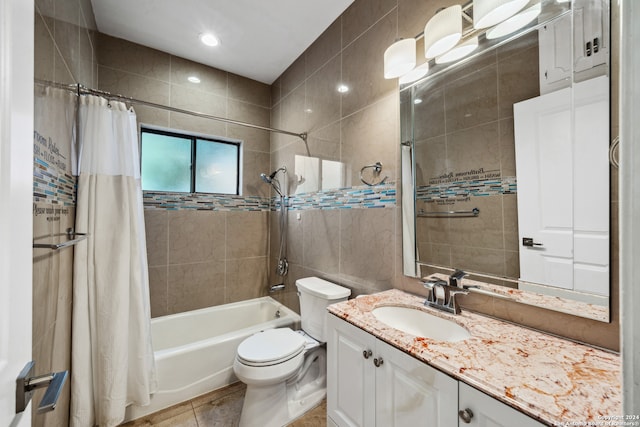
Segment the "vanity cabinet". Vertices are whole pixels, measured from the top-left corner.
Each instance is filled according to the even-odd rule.
[[[467,426],[472,427],[510,427],[514,426],[523,427],[543,427],[543,425],[537,421],[501,402],[460,381],[459,383],[459,412],[460,416],[459,427]],[[464,420],[467,416],[471,416],[468,423]]]
[[[421,426],[435,427],[470,426],[539,427],[543,425],[514,409],[418,360],[375,337],[371,334],[333,315],[327,314],[327,405],[328,425],[342,427],[392,427]]]
[[[458,424],[457,410],[458,382],[454,379],[376,338],[372,335],[330,314],[328,319],[327,364],[327,397],[328,417],[339,427],[372,426],[398,427],[418,425],[438,427],[450,427]]]

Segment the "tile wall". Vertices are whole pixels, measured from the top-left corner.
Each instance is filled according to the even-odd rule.
[[[383,52],[396,38],[413,37],[422,32],[426,22],[438,9],[460,2],[452,0],[425,1],[415,0],[356,0],[272,85],[272,126],[300,132],[309,131],[309,147],[312,155],[348,164],[347,185],[358,185],[357,173],[362,166],[379,161],[384,165],[383,171],[394,183],[399,177],[399,102],[397,81],[383,79]],[[423,294],[422,286],[415,280],[402,275],[400,193],[398,187],[397,205],[381,209],[312,209],[288,214],[288,254],[291,274],[283,281],[289,286],[277,297],[296,309],[295,278],[313,275],[323,277],[351,288],[354,294],[374,292],[392,287]],[[462,303],[468,308],[501,318],[570,338],[612,349],[619,349],[617,217],[617,170],[612,175],[612,264],[611,323],[601,323],[542,309],[473,295]],[[271,142],[271,169],[285,165],[293,171],[294,156],[305,154],[304,145],[297,139],[273,134]],[[617,86],[617,60],[618,9],[612,1],[612,37],[613,43],[612,80],[613,94]],[[277,215],[272,212],[270,220],[271,239],[270,266],[275,266],[279,235]],[[520,96],[517,86],[509,85],[506,94]],[[349,85],[350,91],[340,94],[335,90],[339,84]],[[617,123],[617,98],[613,96],[613,123]],[[282,281],[272,270],[270,280],[273,284]],[[289,175],[288,189],[295,189],[295,179]],[[464,126],[480,126],[486,120]],[[504,262],[498,268],[507,268]]]
[[[90,0],[36,0],[35,27],[35,78],[71,84],[80,83],[89,86],[95,85],[97,78],[97,64],[95,56],[95,23]],[[60,250],[33,249],[33,358],[36,362],[36,374],[70,369],[72,271],[73,267],[73,248]],[[40,147],[42,156],[34,155],[34,203],[33,232],[34,240],[41,243],[65,240],[60,234],[75,224],[75,178],[70,175],[69,155],[64,162],[49,145],[50,141],[56,144],[61,153],[69,153],[71,146],[71,128],[73,121],[51,121],[47,123],[36,113],[34,127],[43,139],[34,138],[34,148]],[[45,390],[35,391],[32,405],[34,426],[67,426],[69,413],[69,382],[67,381],[55,411],[39,415],[35,411]],[[38,103],[36,99],[36,112],[38,112]],[[56,138],[64,134],[67,138]],[[36,91],[43,90],[36,85]]]
[[[145,194],[145,214],[150,278],[151,312],[154,317],[262,296],[267,293],[268,219],[270,188],[258,178],[261,172],[268,173],[270,140],[268,132],[143,106],[134,106],[139,123],[243,141],[242,164],[242,197],[165,195],[150,193]],[[270,89],[268,85],[104,34],[97,34],[99,89],[174,107],[267,126],[270,119]],[[196,85],[186,79],[194,74],[202,82]]]

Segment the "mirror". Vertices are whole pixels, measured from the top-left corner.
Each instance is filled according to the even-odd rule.
[[[610,205],[609,186],[609,9],[607,0],[576,0],[572,3],[543,0],[541,16],[518,34],[490,40],[482,34],[478,52],[452,65],[434,65],[425,79],[401,89],[402,191],[415,197],[403,197],[403,251],[405,275],[420,277],[462,269],[481,283],[479,291],[598,320],[609,322]]]

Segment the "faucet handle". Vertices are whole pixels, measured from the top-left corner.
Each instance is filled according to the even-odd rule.
[[[468,275],[465,271],[458,269],[454,271],[454,272],[449,278],[449,285],[455,287],[462,288],[462,278]]]
[[[427,302],[432,302],[433,300],[433,288],[436,282],[432,282],[426,280],[421,282],[423,286],[427,289],[428,293],[425,302],[425,306]]]
[[[428,290],[428,294],[426,300],[426,301],[431,302],[435,302],[435,298],[434,287],[437,285],[441,286],[447,283],[443,280],[435,278],[423,278],[421,281],[422,285]]]
[[[457,301],[456,295],[460,294],[465,295],[466,295],[470,292],[468,290],[464,290],[456,288],[451,288],[450,286],[449,291],[449,298],[447,306],[452,309],[452,311],[456,314],[460,314],[460,307]]]

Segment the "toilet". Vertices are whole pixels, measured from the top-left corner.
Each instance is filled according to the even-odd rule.
[[[297,280],[296,285],[300,302],[301,320],[302,330],[294,331],[288,327],[266,330],[255,334],[241,342],[237,350],[233,368],[238,379],[247,385],[239,427],[281,427],[299,417],[320,403],[326,394],[326,307],[334,303],[345,301],[352,292],[348,289],[316,277],[310,277]]]

